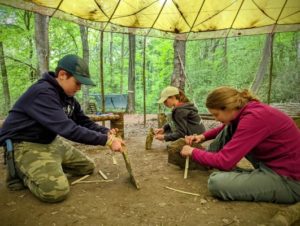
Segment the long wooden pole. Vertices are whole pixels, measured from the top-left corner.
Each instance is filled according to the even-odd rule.
[[[103,61],[103,38],[104,32],[102,31],[100,31],[100,75],[101,91],[101,98],[102,96],[101,103],[102,111],[104,114],[105,110],[105,99],[104,82],[104,78]],[[103,120],[102,125],[105,125],[105,123]]]
[[[273,75],[272,77],[273,65],[273,47],[274,37],[275,33],[271,34],[270,47],[270,58],[269,75],[269,79],[268,90],[267,103],[270,104],[271,100],[271,93],[272,83],[272,79]]]
[[[144,128],[146,125],[146,74],[145,76],[146,70],[146,36],[144,37],[143,54],[143,100],[144,104],[143,102],[144,118]]]

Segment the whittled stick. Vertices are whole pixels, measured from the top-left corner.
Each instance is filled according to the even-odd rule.
[[[103,179],[107,180],[108,178],[100,169],[98,172],[103,178]]]
[[[186,157],[185,166],[184,175],[184,179],[187,179],[189,164],[189,156]]]
[[[138,180],[137,180],[132,168],[130,160],[128,154],[126,145],[122,145],[123,150],[122,153],[123,158],[125,162],[125,165],[129,174],[131,183],[138,189],[140,189],[140,186]],[[120,135],[119,137],[118,135],[117,137],[121,139]]]
[[[188,192],[180,190],[166,186],[164,187],[166,188],[180,193],[196,196],[200,196],[200,194]]]
[[[131,183],[138,189],[140,189],[140,186],[138,180],[137,180],[132,168],[128,155],[126,146],[124,146],[123,149],[124,149],[122,153],[125,163],[125,165],[129,174]]]
[[[112,157],[113,165],[118,165],[117,161],[113,153]]]
[[[77,184],[79,182],[85,179],[91,175],[86,175],[72,182],[71,185]]]

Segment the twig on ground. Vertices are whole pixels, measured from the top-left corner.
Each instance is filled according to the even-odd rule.
[[[108,178],[100,169],[98,172],[103,178],[103,179],[107,180]]]
[[[77,184],[88,183],[102,183],[111,182],[114,180],[91,180],[87,181],[81,181],[77,182]]]
[[[112,160],[114,165],[118,165],[117,161],[113,153],[112,158]]]
[[[72,182],[71,185],[77,184],[79,182],[85,179],[91,175],[86,175]]]
[[[164,187],[166,188],[180,193],[196,196],[200,196],[200,194],[188,192],[180,190],[166,186]]]
[[[300,202],[299,202],[297,203],[296,203],[287,207],[282,208],[275,214],[267,225],[270,226],[289,225],[294,225],[294,223],[299,221],[300,219]]]

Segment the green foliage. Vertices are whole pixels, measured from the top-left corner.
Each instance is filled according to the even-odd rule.
[[[250,87],[257,73],[262,56],[262,51],[264,47],[265,35],[258,35],[254,36],[249,36],[224,39],[206,40],[188,42],[187,46],[186,71],[188,76],[186,94],[194,100],[201,112],[206,112],[205,101],[207,95],[209,91],[219,86],[228,85],[241,89]],[[289,33],[276,33],[273,48],[273,80],[271,96],[271,102],[299,102],[300,98],[299,54],[297,57],[297,47],[300,41],[299,36],[299,32]],[[266,75],[258,94],[261,100],[267,102],[268,84],[268,75]],[[292,85],[292,89],[288,88]]]
[[[188,41],[186,49],[186,63],[185,68],[187,77],[185,89],[187,96],[194,100],[200,112],[206,112],[205,100],[209,91],[221,85],[228,85],[238,88],[249,88],[255,78],[261,59],[266,35],[261,35],[223,39]],[[34,33],[34,14],[30,13],[25,17],[25,11],[0,6],[0,39],[4,45],[12,105],[24,91],[34,82],[30,76],[37,64],[35,52]],[[273,52],[273,67],[271,97],[271,102],[300,102],[300,80],[299,69],[300,51],[300,39],[299,32],[275,34]],[[157,100],[162,89],[170,84],[173,70],[173,40],[147,37],[146,42],[146,113],[154,113],[158,111]],[[117,93],[127,93],[128,88],[128,60],[129,56],[128,45],[128,35],[115,33],[111,37],[111,33],[104,33],[103,53],[104,57],[104,90],[106,94]],[[63,55],[71,53],[82,55],[82,48],[79,25],[69,22],[51,18],[49,26],[50,58],[50,69],[54,70],[57,62]],[[90,88],[90,93],[101,93],[100,78],[100,32],[89,28],[90,72],[97,86]],[[143,113],[143,53],[144,37],[136,37],[136,83],[135,87],[136,101],[136,112]],[[269,77],[266,75],[258,94],[263,101],[267,100]],[[0,105],[4,102],[2,86],[0,86]],[[110,50],[110,41],[113,41],[112,54]],[[24,18],[30,18],[26,27]],[[124,52],[122,57],[122,42],[124,42]],[[80,93],[76,96],[81,99],[82,94]],[[1,115],[7,114],[0,111]]]

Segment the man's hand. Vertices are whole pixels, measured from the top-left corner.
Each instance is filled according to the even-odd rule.
[[[164,133],[164,129],[163,128],[159,128],[154,130],[154,134],[163,134]]]
[[[122,146],[126,145],[125,144],[125,143],[122,139],[118,138],[115,138],[112,143],[111,148],[112,151],[117,152],[123,152]]]
[[[164,141],[164,134],[157,134],[153,137],[156,139],[162,141]]]
[[[125,142],[120,138],[116,137],[113,135],[109,135],[108,138],[106,145],[113,151],[116,152],[123,152],[122,146],[126,145],[125,144]]]
[[[111,129],[110,129],[108,133],[111,135],[118,135],[116,134],[120,131],[119,130],[118,128],[113,128]]]
[[[191,145],[193,144],[191,143],[200,143],[204,141],[205,141],[205,136],[201,134],[199,135],[197,135],[185,136],[185,140],[186,144]]]
[[[194,148],[188,145],[184,145],[180,153],[183,157],[191,156],[192,154],[192,152]]]

